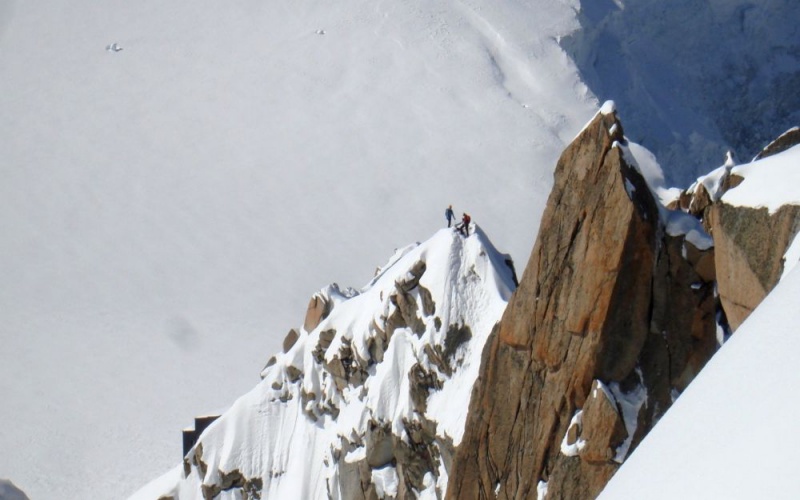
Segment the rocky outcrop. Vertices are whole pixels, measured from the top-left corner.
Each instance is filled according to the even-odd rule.
[[[291,329],[287,334],[284,339],[282,347],[283,347],[283,352],[286,353],[293,347],[299,337],[299,334],[296,329]]]
[[[781,135],[762,150],[754,159],[754,161],[778,154],[796,145],[800,144],[800,127],[793,127]]]
[[[320,324],[329,314],[332,308],[331,300],[319,294],[315,294],[310,300],[308,305],[303,327],[306,332],[310,332]]]
[[[194,447],[203,431],[219,418],[219,415],[209,415],[205,416],[194,417],[194,429],[185,429],[182,431],[183,445],[183,457],[188,454],[192,447]]]
[[[243,474],[238,470],[234,470],[229,472],[219,470],[214,473],[216,481],[202,485],[201,492],[204,500],[212,500],[216,498],[224,491],[234,491],[238,492],[238,497],[244,500],[260,500],[263,486],[263,482],[261,478],[257,477],[253,478],[245,478]],[[193,466],[204,476],[208,473],[208,466],[203,459],[203,448],[202,444],[198,444],[189,455],[184,458],[184,474],[189,475]]]
[[[766,208],[737,207],[725,204],[724,200],[711,206],[707,220],[716,245],[716,264],[719,295],[731,329],[735,331],[778,282],[783,271],[783,255],[800,228],[800,206],[785,205],[771,215]]]
[[[475,368],[465,371],[462,367],[478,367],[483,345],[499,318],[514,285],[504,257],[485,244],[480,229],[467,239],[450,230],[440,230],[432,243],[401,250],[362,293],[343,292],[335,285],[320,290],[310,302],[304,328],[288,332],[282,351],[271,359],[257,388],[238,400],[196,444],[192,441],[185,455],[182,483],[199,498],[278,496],[287,498],[412,499],[422,495],[442,497],[461,430],[449,414],[465,415],[468,391],[475,377]],[[429,257],[438,265],[429,267]]]
[[[708,233],[712,235],[715,243],[715,272],[718,277],[718,290],[720,303],[730,330],[734,332],[778,282],[783,270],[783,255],[800,228],[800,208],[792,205],[785,205],[771,215],[766,208],[756,208],[730,205],[725,202],[725,194],[744,183],[746,179],[737,173],[729,156],[728,162],[708,175],[700,178],[695,184],[680,194],[670,207],[692,215],[700,220]],[[794,127],[769,144],[754,160],[760,160],[780,153],[800,143],[800,129]]]
[[[554,185],[540,227],[539,235],[522,279],[495,332],[485,346],[479,378],[473,391],[465,434],[456,454],[446,498],[535,498],[546,484],[547,498],[591,498],[597,495],[621,462],[671,404],[676,391],[681,391],[716,349],[715,336],[712,249],[698,249],[681,235],[671,236],[664,231],[658,207],[640,173],[625,160],[623,129],[613,112],[598,114],[563,154],[556,167]],[[608,388],[601,397],[595,396],[600,386]]]

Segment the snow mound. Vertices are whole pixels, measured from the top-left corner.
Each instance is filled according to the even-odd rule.
[[[467,239],[451,229],[442,229],[426,242],[400,249],[362,291],[333,298],[338,287],[327,287],[318,293],[333,304],[329,314],[311,331],[301,330],[295,344],[262,373],[263,380],[206,430],[185,461],[183,474],[176,476],[175,469],[139,491],[132,499],[151,498],[153,493],[174,495],[183,499],[202,498],[203,489],[262,489],[262,498],[348,498],[350,471],[366,466],[371,472],[371,484],[380,496],[394,494],[401,482],[433,498],[444,493],[447,482],[446,457],[462,438],[471,390],[479,372],[482,349],[515,287],[514,276],[506,256],[497,251],[478,227]],[[401,461],[402,448],[428,446],[429,460],[421,477],[404,476],[393,465]]]
[[[795,146],[783,152],[757,161],[733,167],[730,171],[732,175],[736,175],[744,178],[741,184],[734,189],[729,190],[722,196],[722,200],[729,205],[758,208],[766,207],[772,214],[784,205],[800,205],[800,146]]]

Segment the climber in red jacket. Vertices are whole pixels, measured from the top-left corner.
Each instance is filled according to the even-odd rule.
[[[469,236],[469,228],[471,221],[471,217],[467,213],[463,213],[462,220],[456,227],[456,228],[461,234],[465,236]]]

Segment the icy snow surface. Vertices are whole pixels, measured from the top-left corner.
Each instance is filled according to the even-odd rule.
[[[180,457],[180,432],[196,414],[227,405],[250,388],[287,331],[299,323],[312,291],[335,280],[347,285],[367,274],[394,248],[420,239],[444,224],[443,209],[450,203],[496,234],[498,245],[524,264],[531,249],[559,153],[597,108],[556,40],[576,28],[575,1],[468,0],[447,2],[208,0],[0,1],[0,276],[0,344],[0,476],[11,479],[34,498],[121,498],[169,467]]]
[[[239,400],[202,435],[202,461],[208,465],[208,473],[201,477],[196,467],[184,481],[172,472],[145,487],[130,500],[147,500],[151,494],[178,494],[180,499],[199,499],[201,484],[213,484],[221,472],[239,471],[247,478],[262,478],[267,498],[327,498],[327,491],[339,491],[339,460],[349,463],[365,458],[368,450],[358,443],[368,442],[366,434],[371,425],[388,426],[394,436],[408,443],[407,425],[421,420],[411,399],[409,373],[415,364],[441,381],[441,389],[431,389],[424,418],[436,423],[436,436],[457,446],[462,438],[471,390],[477,377],[484,343],[502,314],[514,288],[513,277],[503,255],[493,248],[481,229],[476,227],[467,239],[451,229],[440,229],[431,239],[394,257],[373,281],[358,294],[335,305],[330,314],[311,332],[302,331],[296,344],[263,373],[264,380]],[[399,283],[408,282],[410,271],[421,260],[427,267],[411,294],[419,297],[423,288],[431,292],[436,311],[430,316],[418,311],[425,330],[418,335],[406,327],[395,329],[380,362],[371,356],[369,346],[386,327],[397,306],[392,299]],[[354,362],[369,367],[365,383],[338,388],[332,375],[318,362],[335,363],[347,349],[352,351]],[[395,492],[398,482],[396,469],[388,466],[372,471],[373,482],[380,491]],[[435,499],[446,489],[447,471],[442,467],[425,477],[425,495]],[[466,342],[448,354],[448,330],[467,325],[472,333]],[[437,348],[453,372],[443,372],[427,352]],[[336,334],[323,354],[318,351],[320,333],[333,330]],[[303,374],[295,383],[289,380],[288,367],[300,368]],[[304,401],[303,393],[315,395]]]
[[[796,328],[800,321],[800,269],[795,268],[767,297],[711,360],[619,470],[600,496],[602,500],[640,499],[645,491],[648,499],[742,499],[767,498],[776,500],[797,498],[800,437],[794,429],[793,418],[800,408],[792,390],[800,385],[800,372],[797,368],[797,360],[800,355],[800,337]]]

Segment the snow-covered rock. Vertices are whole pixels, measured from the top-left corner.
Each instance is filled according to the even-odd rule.
[[[451,229],[441,229],[428,241],[400,249],[363,290],[342,293],[336,285],[320,290],[311,301],[309,313],[313,312],[312,330],[301,329],[295,342],[262,372],[263,380],[209,427],[186,457],[180,474],[173,471],[131,497],[146,500],[163,495],[186,500],[233,491],[269,498],[369,498],[427,492],[433,498],[444,494],[454,450],[461,442],[471,390],[478,373],[483,346],[500,317],[515,286],[515,278],[507,256],[497,252],[479,227],[467,239]]]
[[[738,178],[737,186],[726,191],[708,210],[707,224],[714,237],[716,245],[715,255],[719,294],[731,328],[735,331],[775,286],[785,271],[786,266],[793,266],[796,262],[785,261],[788,252],[800,229],[800,145],[745,165],[734,166],[730,171],[731,178]]]
[[[735,330],[772,289],[789,266],[793,266],[797,259],[789,250],[800,228],[800,198],[797,187],[800,183],[800,147],[792,144],[797,140],[797,129],[792,129],[779,137],[750,163],[737,165],[730,161],[701,177],[674,200],[670,206],[696,216],[713,236],[716,249],[714,256],[719,295],[731,329]]]

